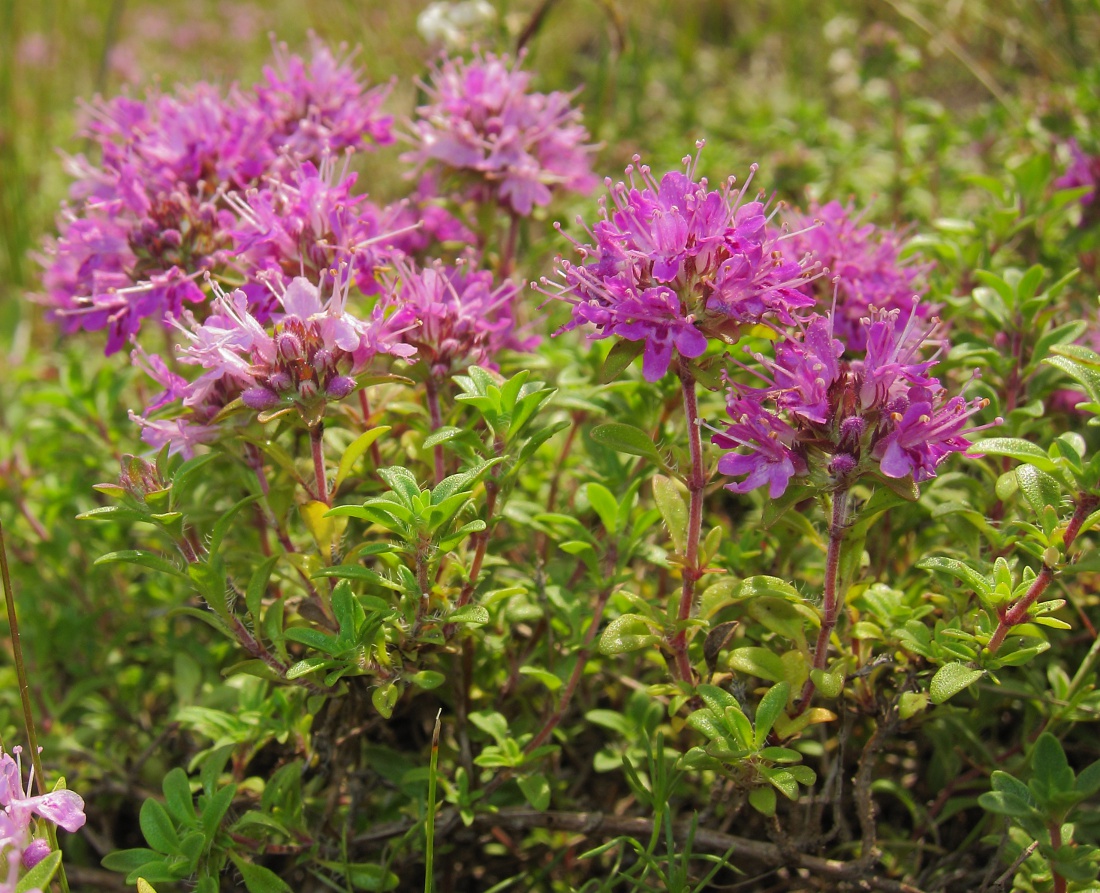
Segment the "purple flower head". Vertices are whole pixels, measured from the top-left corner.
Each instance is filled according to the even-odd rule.
[[[478,53],[469,61],[443,56],[433,68],[429,82],[421,85],[428,95],[428,104],[418,107],[416,120],[410,124],[415,148],[401,157],[419,166],[457,172],[465,177],[463,197],[481,202],[495,202],[522,216],[530,215],[534,206],[548,204],[555,189],[585,191],[595,185],[589,162],[594,147],[587,144],[588,134],[581,122],[581,113],[571,105],[575,94],[530,92],[530,74],[519,69],[523,56],[513,64],[509,57]]]
[[[166,389],[143,415],[131,412],[131,418],[143,428],[143,439],[155,448],[169,443],[172,450],[191,455],[195,446],[218,437],[217,414],[238,397],[247,408],[260,412],[294,407],[310,425],[319,419],[327,403],[345,398],[356,388],[355,377],[379,353],[409,358],[416,350],[401,340],[406,330],[416,323],[415,317],[387,297],[379,298],[366,316],[352,314],[347,307],[351,281],[347,267],[331,274],[335,285],[324,301],[317,286],[303,277],[293,278],[284,289],[273,283],[277,309],[262,321],[253,313],[251,301],[240,288],[228,294],[216,286],[210,315],[201,323],[186,311],[177,326],[188,342],[178,350],[180,363],[199,367],[203,371],[190,382],[166,369],[162,359],[138,353],[135,361]],[[149,419],[149,414],[160,408],[174,409],[175,417]]]
[[[709,190],[707,180],[694,177],[698,158],[684,158],[685,170],[666,173],[658,183],[637,156],[627,170],[627,181],[608,185],[611,202],[601,198],[600,220],[588,232],[591,243],[572,241],[582,263],[559,261],[561,280],[551,289],[544,279],[543,292],[573,303],[573,319],[562,328],[563,332],[587,323],[597,327],[593,339],[616,335],[627,340],[644,342],[643,372],[647,381],[658,381],[667,371],[675,351],[688,359],[705,352],[708,336],[735,341],[741,324],[773,319],[786,324],[794,324],[793,312],[813,306],[813,299],[800,290],[808,275],[803,262],[786,260],[778,250],[779,235],[768,224],[765,206],[756,200],[741,204],[747,185],[735,191],[732,177],[722,190]]]
[[[408,260],[397,260],[391,289],[400,308],[415,317],[417,323],[402,334],[403,341],[415,349],[416,354],[436,377],[449,375],[453,370],[474,364],[495,367],[495,358],[503,350],[531,350],[539,343],[537,338],[519,338],[512,309],[519,289],[510,280],[496,286],[491,272],[474,269],[469,261],[450,268],[439,262],[420,270]]]
[[[861,321],[874,308],[908,310],[915,296],[922,296],[928,291],[923,278],[933,264],[901,259],[903,245],[899,232],[863,222],[864,212],[857,212],[853,206],[832,201],[822,206],[813,203],[806,214],[795,212],[785,215],[785,221],[793,232],[782,242],[782,251],[792,262],[808,254],[829,271],[830,280],[835,283],[835,292],[824,278],[803,287],[807,294],[814,295],[823,310],[833,302],[833,325],[836,335],[853,351],[863,351],[865,331]],[[921,321],[930,318],[936,309],[933,305],[921,303],[918,311]]]
[[[389,87],[366,89],[359,70],[352,65],[355,53],[342,44],[339,54],[334,53],[312,32],[310,38],[312,54],[308,61],[289,52],[286,44],[273,43],[275,63],[264,68],[264,82],[255,90],[257,107],[271,127],[270,143],[274,149],[298,160],[317,159],[347,148],[360,149],[393,143],[392,116],[380,114],[380,109],[389,92]]]
[[[1054,181],[1055,188],[1068,189],[1088,187],[1088,191],[1078,200],[1083,209],[1082,226],[1086,226],[1100,218],[1100,161],[1100,155],[1088,155],[1082,151],[1076,139],[1070,139],[1067,144],[1070,154],[1070,162],[1064,174]]]
[[[729,476],[747,475],[744,480],[727,485],[733,492],[744,493],[765,484],[769,484],[769,496],[774,499],[782,495],[793,476],[806,474],[807,470],[804,458],[793,449],[797,439],[797,431],[752,399],[732,399],[727,408],[733,422],[724,433],[715,434],[711,440],[721,448],[733,450],[743,447],[749,450],[748,454],[728,453],[719,460],[718,471]]]
[[[234,192],[268,188],[274,178],[289,178],[288,189],[304,194],[271,199],[271,205],[319,202],[300,173],[307,162],[318,165],[334,151],[392,140],[389,119],[377,114],[383,94],[366,90],[346,58],[338,58],[314,38],[313,59],[308,63],[281,50],[277,66],[267,71],[267,83],[253,91],[233,87],[224,93],[205,83],[170,95],[152,91],[141,101],[124,97],[88,105],[82,135],[97,148],[98,162],[79,156],[68,160],[68,172],[74,176],[69,203],[58,218],[58,236],[45,242],[43,302],[67,331],[108,329],[107,353],[121,349],[148,317],[166,323],[180,316],[185,303],[202,304],[207,297],[195,281],[206,273],[221,271],[241,248],[233,239],[240,234],[253,250],[256,232],[240,232],[234,211],[248,200],[230,197]],[[304,270],[297,262],[287,278]],[[261,216],[269,207],[257,199]],[[350,245],[360,245],[360,233]]]
[[[303,276],[331,287],[334,265],[348,265],[358,288],[366,293],[377,291],[376,272],[386,261],[390,249],[404,233],[417,230],[419,222],[402,218],[401,206],[385,210],[374,205],[363,195],[351,195],[357,176],[347,171],[350,156],[345,156],[342,166],[326,157],[317,168],[311,161],[294,165],[282,175],[269,177],[264,186],[241,195],[232,193],[225,198],[239,216],[239,222],[229,230],[236,250],[232,264],[250,281],[279,281],[284,288],[296,277]]]
[[[900,310],[876,311],[863,320],[865,356],[855,359],[834,332],[831,317],[816,317],[775,346],[775,360],[755,356],[763,371],[741,367],[765,383],[763,387],[732,383],[727,410],[734,423],[711,439],[718,446],[747,451],[729,454],[720,460],[719,471],[745,479],[726,486],[735,492],[746,492],[768,482],[771,499],[782,494],[794,476],[809,476],[810,484],[825,489],[848,488],[860,475],[875,474],[890,478],[912,477],[918,483],[935,476],[936,468],[949,454],[970,448],[965,436],[986,426],[968,426],[968,419],[988,404],[986,400],[947,396],[938,379],[927,374],[937,360],[918,358],[927,338],[913,321],[919,316],[915,303],[904,326],[899,321]]]

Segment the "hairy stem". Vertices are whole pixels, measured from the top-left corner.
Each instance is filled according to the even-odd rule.
[[[1063,843],[1062,839],[1061,826],[1059,822],[1052,822],[1049,828],[1051,839],[1051,845],[1054,850],[1060,849]],[[1067,880],[1057,872],[1052,865],[1053,889],[1054,893],[1066,893],[1067,889]]]
[[[682,590],[676,619],[682,623],[690,618],[693,608],[696,582],[702,574],[699,565],[699,545],[701,537],[703,506],[706,478],[703,460],[695,381],[686,363],[681,359],[679,366],[684,411],[687,422],[691,470],[686,482],[689,492],[689,514],[684,563],[682,571]],[[669,643],[673,658],[672,670],[677,679],[691,683],[695,677],[687,653],[687,631],[682,627]]]
[[[995,654],[1012,628],[1024,622],[1032,605],[1040,598],[1053,581],[1056,569],[1045,562],[1042,568],[1023,597],[1017,602],[1000,614],[997,627],[987,647],[991,654]],[[1063,537],[1064,551],[1067,555],[1085,520],[1100,502],[1100,498],[1089,494],[1079,493],[1076,499],[1075,509]]]
[[[841,599],[838,591],[840,556],[848,520],[849,494],[847,490],[838,490],[833,493],[832,514],[826,558],[822,623],[815,646],[813,668],[824,671],[826,665],[830,638],[838,618]],[[808,706],[816,688],[811,677],[806,681],[797,706],[795,715],[801,714]]]

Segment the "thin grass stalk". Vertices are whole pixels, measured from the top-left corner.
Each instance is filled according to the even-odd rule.
[[[23,711],[26,735],[35,777],[40,794],[44,795],[48,793],[40,758],[32,707],[29,692],[29,686],[21,644],[13,589],[11,583],[6,547],[6,540],[2,524],[0,522],[0,575],[2,579],[12,645],[12,650]],[[48,820],[45,824],[50,845],[52,851],[58,851],[56,829]],[[62,893],[69,893],[69,888],[63,864],[59,864],[57,877]]]

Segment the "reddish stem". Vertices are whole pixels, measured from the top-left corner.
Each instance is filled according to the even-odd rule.
[[[584,643],[577,655],[577,661],[561,696],[557,708],[544,724],[542,728],[524,748],[524,754],[530,754],[544,743],[565,716],[572,697],[583,675],[585,667],[591,651],[591,646],[602,620],[603,614],[613,588],[609,584],[599,594],[594,610],[593,616],[585,635]]]
[[[1023,597],[1000,615],[997,627],[987,647],[990,654],[995,654],[1012,628],[1022,623],[1027,619],[1029,610],[1054,580],[1055,568],[1045,563],[1043,567]],[[1067,555],[1085,520],[1100,502],[1100,497],[1082,493],[1077,496],[1075,510],[1065,531],[1063,539],[1064,550]]]
[[[838,618],[840,603],[838,588],[840,556],[848,518],[849,494],[847,490],[838,490],[833,493],[832,518],[830,526],[825,571],[823,611],[821,628],[815,645],[813,667],[819,670],[825,670],[830,638]],[[815,690],[815,683],[810,677],[805,684],[794,714],[799,715],[808,707]]]
[[[706,477],[703,461],[695,382],[686,363],[681,360],[678,368],[681,384],[684,410],[688,428],[689,449],[691,460],[691,471],[686,481],[689,492],[689,514],[684,563],[682,571],[682,590],[676,619],[681,623],[690,618],[694,603],[695,585],[701,574],[698,557],[701,534],[704,496]],[[669,644],[673,658],[672,668],[674,675],[683,681],[692,682],[695,676],[687,654],[687,630],[681,627]]]
[[[1057,850],[1061,848],[1063,844],[1061,830],[1061,826],[1059,822],[1052,822],[1049,828],[1051,839],[1052,849]],[[1053,888],[1053,893],[1066,893],[1067,889],[1067,880],[1052,868]]]

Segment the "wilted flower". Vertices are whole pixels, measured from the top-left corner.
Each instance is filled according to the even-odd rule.
[[[778,249],[783,235],[769,227],[764,204],[757,201],[741,202],[747,186],[734,190],[732,177],[721,190],[709,190],[706,178],[695,179],[697,159],[684,158],[685,170],[666,173],[658,183],[637,156],[626,171],[627,181],[608,185],[612,208],[601,198],[600,219],[589,232],[591,243],[573,242],[583,263],[560,262],[561,281],[548,293],[573,303],[573,317],[563,331],[588,323],[597,328],[594,338],[613,336],[644,343],[643,372],[647,381],[656,381],[666,373],[674,352],[691,359],[705,352],[709,337],[735,339],[742,323],[756,323],[768,318],[792,325],[792,311],[812,307],[815,301],[800,289],[812,275],[802,260],[791,260]]]
[[[822,206],[813,204],[805,214],[789,213],[784,217],[793,232],[782,244],[782,250],[789,259],[797,260],[810,253],[814,260],[829,270],[829,282],[836,282],[835,292],[823,278],[802,287],[808,294],[815,295],[823,310],[836,298],[832,317],[834,334],[852,350],[864,350],[865,329],[861,321],[874,308],[881,310],[910,309],[913,296],[922,296],[927,291],[922,278],[931,265],[901,258],[903,246],[897,231],[863,222],[863,212],[857,212],[850,203],[846,208],[834,200]],[[922,302],[916,306],[919,319],[926,321],[934,314],[934,307]]]
[[[935,477],[937,467],[950,453],[968,450],[966,435],[987,426],[968,427],[970,417],[988,404],[986,400],[947,396],[938,379],[927,374],[936,361],[918,356],[926,341],[915,304],[903,326],[899,309],[875,312],[863,320],[865,356],[849,359],[843,343],[835,337],[831,317],[818,315],[777,346],[774,360],[756,356],[764,371],[752,371],[766,386],[731,385],[727,411],[734,422],[711,439],[723,449],[748,451],[729,453],[719,461],[719,472],[745,478],[726,487],[742,494],[767,483],[773,500],[783,494],[793,477],[810,475],[811,483],[821,487],[846,489],[862,474],[880,474],[893,480],[911,476],[916,483]]]
[[[530,214],[534,205],[548,205],[553,189],[587,190],[595,183],[590,167],[591,146],[579,112],[572,105],[573,94],[529,92],[531,76],[507,57],[478,53],[471,62],[445,57],[432,70],[430,82],[422,85],[430,101],[417,109],[417,119],[411,124],[415,149],[401,157],[420,166],[429,165],[465,175],[463,196],[481,202],[496,202],[522,217]]]

